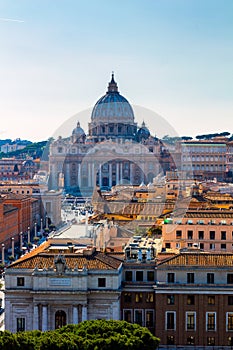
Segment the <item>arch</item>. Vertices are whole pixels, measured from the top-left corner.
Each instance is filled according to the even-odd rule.
[[[66,325],[66,315],[65,311],[61,310],[57,310],[59,311],[56,311],[55,316],[55,329],[61,328],[62,327]]]

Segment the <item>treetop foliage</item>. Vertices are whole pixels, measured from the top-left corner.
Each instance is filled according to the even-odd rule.
[[[91,321],[85,321],[77,325],[68,325],[57,330],[44,332],[38,331],[19,332],[15,334],[8,331],[0,332],[0,350],[7,350],[12,349],[17,350],[156,350],[159,344],[159,339],[152,335],[148,329],[135,324],[128,323],[125,321],[116,321],[112,320],[108,321],[104,320],[93,320]]]

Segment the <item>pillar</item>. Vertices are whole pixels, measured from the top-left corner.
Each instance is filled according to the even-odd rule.
[[[86,321],[87,319],[87,305],[82,305],[82,321]]]
[[[48,309],[47,305],[43,305],[42,308],[42,331],[47,331],[48,329],[48,311],[47,307]]]
[[[119,184],[119,164],[120,163],[116,162],[116,184]]]
[[[78,183],[79,189],[81,186],[81,166],[79,162],[78,164]]]
[[[78,307],[77,306],[73,306],[73,324],[78,324]]]
[[[91,177],[92,179],[91,169],[92,171],[91,166],[91,165],[89,162],[87,166],[88,166],[88,187],[91,187],[92,182]]]
[[[100,163],[99,170],[99,187],[102,187],[102,167]]]
[[[133,165],[134,164],[130,163],[130,182],[132,186],[133,184]]]
[[[112,163],[109,163],[109,187],[112,187]]]
[[[39,328],[39,318],[38,305],[34,305],[33,312],[33,330],[38,330]]]
[[[120,166],[120,184],[122,182],[123,178],[123,164],[121,161]]]

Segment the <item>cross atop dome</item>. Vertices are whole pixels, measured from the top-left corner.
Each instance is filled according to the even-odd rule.
[[[112,72],[112,77],[110,83],[109,81],[108,89],[107,93],[111,93],[114,92],[117,93],[115,92],[120,93],[118,92],[118,88],[117,84],[114,79],[114,72]]]

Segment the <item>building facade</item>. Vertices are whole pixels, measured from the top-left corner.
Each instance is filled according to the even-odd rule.
[[[64,187],[66,191],[70,191],[75,193],[86,192],[91,192],[96,185],[100,187],[110,188],[115,185],[123,183],[130,184],[140,184],[141,182],[150,183],[159,172],[163,171],[160,161],[161,144],[157,138],[151,136],[149,131],[144,122],[143,122],[140,128],[135,121],[132,107],[126,99],[119,92],[113,74],[106,94],[98,100],[93,109],[87,135],[81,127],[79,122],[73,131],[71,137],[67,139],[59,138],[52,143],[50,147],[49,166],[50,170],[50,188],[55,189]]]

